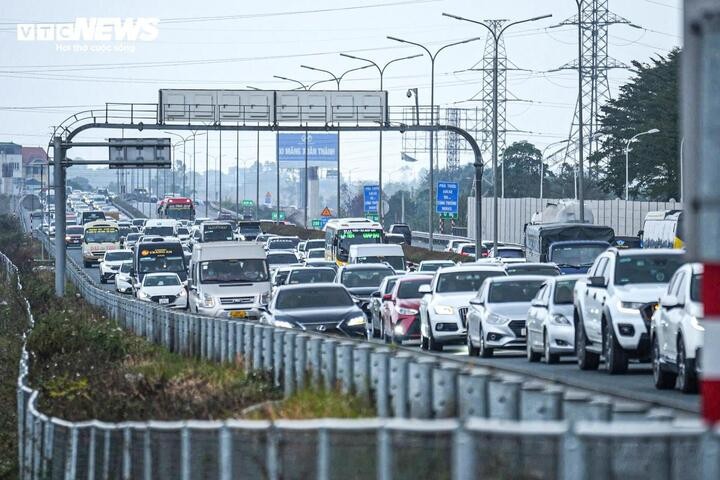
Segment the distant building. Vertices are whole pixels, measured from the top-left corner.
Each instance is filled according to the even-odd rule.
[[[48,156],[43,147],[22,147],[22,158],[24,186],[27,191],[35,192],[39,191],[42,185],[48,183],[48,167],[47,169]]]
[[[0,142],[0,194],[8,194],[19,193],[22,188],[23,181],[22,160],[22,146],[11,142]]]

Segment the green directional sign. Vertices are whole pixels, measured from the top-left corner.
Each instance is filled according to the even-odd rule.
[[[254,206],[254,202],[255,201],[246,199],[242,201],[242,205],[245,207],[250,207]]]
[[[277,221],[278,219],[278,213],[277,211],[273,211],[271,215],[271,219],[275,221]],[[285,219],[286,217],[285,212],[280,211],[279,220],[286,220]]]
[[[365,212],[365,218],[369,219],[376,222],[379,221],[379,215],[376,213]]]
[[[458,218],[458,214],[456,213],[439,213],[440,218],[445,219],[453,219],[457,220]]]

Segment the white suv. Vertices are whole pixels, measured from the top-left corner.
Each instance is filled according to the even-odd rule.
[[[655,386],[659,389],[670,389],[676,386],[685,393],[693,393],[697,391],[698,383],[698,365],[699,353],[703,343],[704,329],[699,323],[703,317],[703,307],[700,297],[703,269],[702,263],[688,263],[680,268],[672,278],[665,293],[660,298],[658,307],[652,316],[651,327],[653,374]]]
[[[627,369],[630,357],[646,362],[650,360],[650,325],[641,316],[640,309],[648,303],[655,302],[663,294],[670,279],[683,262],[684,251],[667,249],[622,249],[610,248],[596,259],[589,271],[587,280],[577,282],[574,289],[574,306],[575,342],[579,368],[584,370],[597,369],[601,354],[604,358],[607,371],[612,374],[624,373]]]
[[[443,268],[438,270],[433,279],[431,285],[423,285],[419,287],[419,293],[424,294],[420,304],[420,314],[421,348],[440,352],[446,344],[462,344],[466,343],[467,319],[470,299],[476,296],[477,292],[485,279],[490,277],[507,275],[503,266],[499,265],[478,265],[474,266]]]

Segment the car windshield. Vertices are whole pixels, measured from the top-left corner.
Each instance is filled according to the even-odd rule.
[[[434,272],[441,268],[446,267],[454,266],[454,263],[450,262],[446,262],[448,263],[425,263],[421,265],[419,271],[422,272]]]
[[[473,292],[478,290],[485,279],[498,276],[505,276],[504,272],[487,270],[489,271],[468,271],[454,272],[442,274],[438,278],[436,291],[439,293],[458,292]]]
[[[202,283],[211,284],[217,284],[243,282],[263,282],[268,281],[269,276],[266,262],[262,259],[231,259],[229,260],[213,260],[200,263],[200,279]]]
[[[83,214],[83,219],[84,223],[87,223],[98,220],[106,220],[105,216],[103,212],[86,212],[84,213]]]
[[[176,229],[177,233],[177,235],[189,235],[189,231],[188,229],[184,227],[181,227]]]
[[[151,256],[141,257],[139,260],[139,272],[144,273],[161,272],[165,271],[174,272],[185,271],[185,265],[184,256],[178,252],[178,255],[160,256]]]
[[[574,286],[577,280],[560,280],[556,282],[554,297],[554,304],[573,304],[573,294]]]
[[[86,243],[114,243],[119,241],[119,230],[115,227],[98,227],[96,228],[90,228],[85,230],[84,237]]]
[[[403,234],[407,233],[411,233],[411,232],[410,228],[406,225],[394,225],[392,229],[392,233]]]
[[[524,258],[524,255],[521,249],[502,249],[498,249],[497,257],[502,258]]]
[[[697,302],[701,301],[702,282],[703,274],[696,274],[692,276],[690,288],[690,297],[692,301]]]
[[[123,273],[128,273],[131,271],[132,267],[132,263],[130,262],[125,262],[121,264],[120,268],[120,272]]]
[[[239,228],[240,233],[245,234],[257,234],[261,233],[261,231],[259,225],[247,225],[241,224],[240,223]]]
[[[166,286],[180,286],[180,281],[177,275],[149,275],[144,277],[143,281],[143,285],[147,287]]]
[[[560,246],[553,248],[550,260],[559,265],[584,266],[592,265],[596,258],[608,248],[604,245],[569,245],[565,246]]]
[[[336,274],[335,271],[329,268],[322,268],[318,269],[312,268],[307,268],[305,269],[299,269],[291,271],[289,278],[286,283],[291,284],[318,283],[329,283],[333,282]]]
[[[474,254],[476,253],[476,249],[475,245],[466,245],[461,247],[461,252],[467,254]]]
[[[615,274],[615,284],[620,285],[650,283],[658,284],[667,283],[674,273],[683,264],[683,258],[679,255],[640,255],[636,256],[618,256]]]
[[[405,270],[404,257],[400,256],[358,256],[357,259],[357,263],[363,264],[364,263],[386,263],[393,267],[393,269],[398,270]]]
[[[309,287],[305,288],[294,288],[283,291],[282,289],[278,291],[275,307],[281,310],[303,309],[310,308],[317,309],[339,307],[349,307],[354,304],[351,297],[344,288],[332,287],[326,287],[318,288]]]
[[[81,235],[83,232],[83,227],[77,226],[68,226],[65,232],[69,235]]]
[[[233,234],[231,226],[228,224],[223,225],[215,225],[211,226],[205,225],[204,230],[204,242],[225,241],[229,241],[233,240]]]
[[[305,245],[306,250],[315,249],[324,249],[325,247],[325,240],[308,240]]]
[[[299,241],[295,239],[272,239],[268,241],[268,248],[271,249],[289,250],[293,249],[298,245]]]
[[[279,286],[280,285],[284,285],[289,275],[290,271],[288,270],[283,270],[279,271],[276,271],[273,281],[275,285]]]
[[[431,279],[429,277],[428,279],[424,279],[408,281],[402,281],[398,287],[397,298],[402,299],[417,299],[422,298],[423,294],[418,291],[421,285],[428,285],[431,283]]]
[[[160,236],[165,237],[172,237],[174,234],[174,228],[171,226],[146,226],[143,231],[143,234],[147,236],[152,235]]]
[[[142,235],[138,233],[131,233],[127,235],[126,240],[127,241],[137,241],[137,239]]]
[[[510,275],[532,275],[555,276],[560,275],[560,272],[558,268],[552,265],[534,265],[530,266],[508,266],[505,271]]]
[[[388,294],[392,291],[394,287],[397,282],[397,278],[390,278],[386,283],[385,288],[383,292],[383,294]]]
[[[267,262],[272,265],[281,264],[288,264],[297,263],[297,257],[293,254],[288,253],[284,254],[273,254],[267,256]]]
[[[366,268],[364,269],[353,269],[344,271],[342,275],[341,282],[348,288],[357,288],[378,287],[386,276],[393,275],[394,273],[390,268],[382,268],[374,269]]]
[[[318,249],[313,249],[309,251],[308,252],[307,257],[310,258],[324,258],[325,253],[324,250]]]
[[[511,281],[495,282],[491,285],[488,296],[488,303],[495,303],[529,302],[533,299],[544,282],[544,280],[519,280],[517,281]]]
[[[109,251],[111,252],[106,252],[104,257],[105,261],[123,261],[132,260],[132,256],[133,256],[132,252],[128,251]]]
[[[338,247],[342,252],[347,253],[351,245],[366,244],[378,244],[382,243],[382,232],[378,229],[348,229],[339,231],[337,234],[339,241]]]

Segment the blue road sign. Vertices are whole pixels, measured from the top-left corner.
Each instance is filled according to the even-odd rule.
[[[452,182],[438,182],[436,193],[436,213],[445,214],[458,214],[458,205],[459,187],[458,183]]]
[[[364,194],[364,213],[377,213],[379,210],[379,185],[366,185],[363,190]]]
[[[338,148],[338,141],[337,134],[331,133],[308,133],[307,146],[308,166],[314,167],[335,168],[337,164]],[[292,168],[304,168],[305,156],[305,133],[280,133],[278,137],[278,152],[280,163],[283,167]]]

